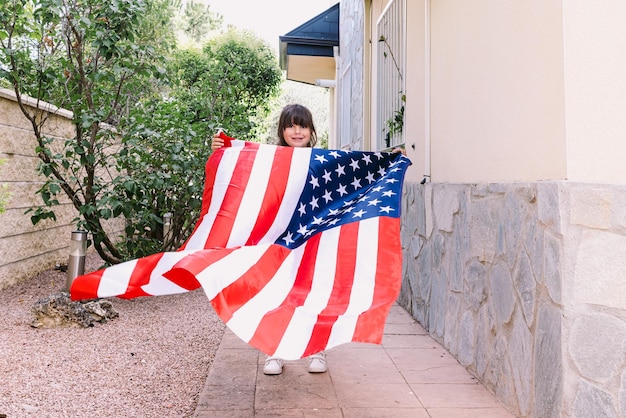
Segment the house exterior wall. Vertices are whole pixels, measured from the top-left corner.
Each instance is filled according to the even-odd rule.
[[[340,149],[368,149],[364,141],[364,110],[365,92],[363,83],[364,71],[365,8],[363,2],[340,2],[340,20],[349,25],[340,30],[340,48],[338,60],[337,86],[336,90],[338,106],[350,114],[342,114],[341,122],[336,132],[338,136],[337,144],[329,144],[333,147]]]
[[[626,18],[626,3],[614,0],[602,3],[602,7],[593,7],[587,2],[579,0],[563,0],[564,51],[566,98],[565,126],[567,131],[568,179],[576,181],[601,182],[623,184],[626,178],[626,142],[623,137],[626,130],[626,117],[623,110],[626,106],[626,40],[624,25]]]
[[[414,163],[406,178],[402,224],[403,284],[399,302],[442,344],[520,417],[624,416],[626,412],[626,274],[626,153],[624,105],[626,48],[623,27],[626,5],[614,0],[591,12],[589,4],[581,1],[411,0],[407,1],[407,97],[405,118],[407,155]],[[363,122],[369,133],[364,149],[372,144],[375,101],[373,53],[365,51],[363,88],[373,91],[368,101],[351,105],[365,108]],[[372,28],[388,0],[342,0],[342,9],[363,3],[368,13],[365,43],[374,48]],[[359,22],[342,13],[341,32],[346,37]],[[338,101],[338,125],[346,122],[350,111]],[[425,174],[431,174],[430,182],[419,184]]]
[[[532,181],[538,179],[567,179],[567,154],[565,132],[563,37],[561,1],[532,0],[523,2],[484,0],[468,2],[456,0],[430,0],[431,46],[431,141],[432,181],[439,182]]]
[[[593,185],[569,182],[535,182],[531,183],[499,183],[459,184],[447,183],[407,184],[404,193],[402,225],[404,276],[399,303],[512,411],[520,417],[618,417],[624,415],[626,374],[626,281],[626,232],[626,186]]]

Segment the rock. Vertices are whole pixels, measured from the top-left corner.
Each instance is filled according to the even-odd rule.
[[[35,317],[31,324],[32,327],[37,328],[76,327],[92,327],[97,322],[103,323],[120,315],[114,310],[110,301],[106,300],[94,300],[84,303],[70,300],[70,295],[66,292],[61,292],[41,299],[36,302],[32,308],[32,311]]]

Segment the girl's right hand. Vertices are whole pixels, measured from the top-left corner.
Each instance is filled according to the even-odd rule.
[[[213,138],[211,145],[211,147],[212,151],[216,151],[218,149],[223,147],[224,145],[224,141],[219,135],[219,133],[217,133]]]

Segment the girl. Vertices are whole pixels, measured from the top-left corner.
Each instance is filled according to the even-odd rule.
[[[308,108],[298,104],[292,104],[283,108],[279,120],[277,132],[279,140],[277,144],[281,146],[302,147],[314,147],[317,141],[316,131],[313,122],[313,118],[311,113]],[[284,361],[282,358],[268,356],[265,362],[263,372],[267,375],[277,375],[282,373]],[[310,360],[308,370],[311,373],[322,373],[327,371],[326,361],[324,352],[320,352],[309,357]],[[213,151],[224,146],[224,140],[215,135],[212,142],[211,147]]]

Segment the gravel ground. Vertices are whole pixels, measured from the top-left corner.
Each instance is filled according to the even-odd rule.
[[[31,309],[37,300],[62,291],[67,274],[51,269],[28,280],[0,291],[0,418],[41,417],[192,417],[209,369],[224,332],[224,326],[202,290],[171,296],[146,297],[131,300],[109,299],[120,317],[85,329],[72,327],[44,329],[30,327],[34,316]],[[99,265],[99,259],[90,253],[86,261],[86,271],[94,271]]]

